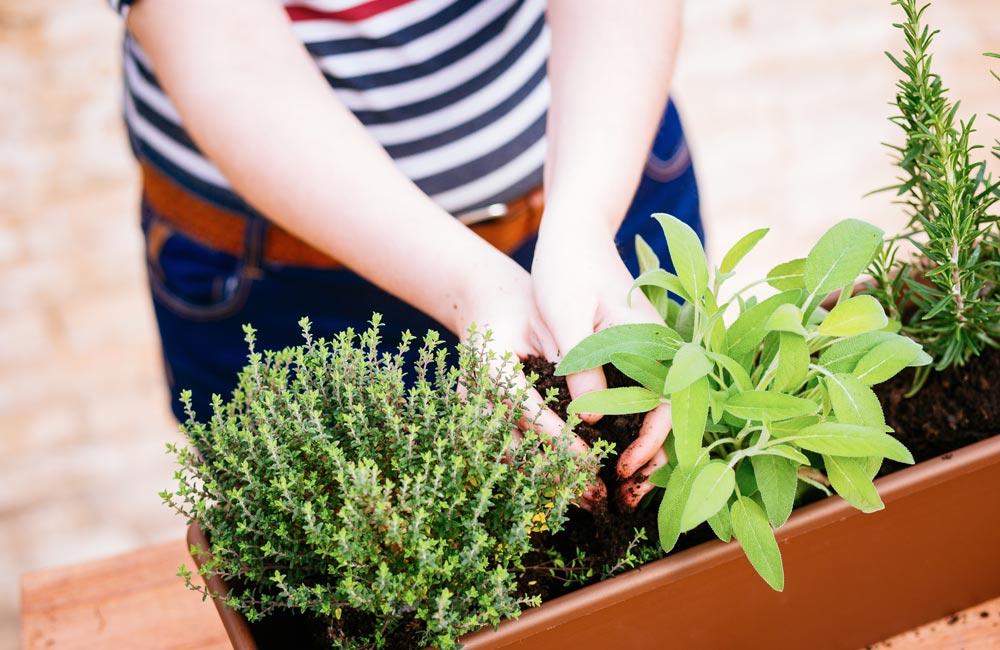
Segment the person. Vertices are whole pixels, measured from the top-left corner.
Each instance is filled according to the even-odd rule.
[[[279,348],[299,342],[298,318],[308,314],[318,334],[365,326],[374,310],[383,314],[387,347],[404,331],[444,327],[455,341],[473,324],[491,331],[496,349],[555,360],[596,329],[623,323],[663,322],[640,292],[625,302],[637,265],[633,242],[638,233],[666,260],[665,240],[650,213],[668,211],[701,231],[696,181],[676,109],[667,98],[680,31],[680,0],[639,0],[616,4],[594,0],[277,0],[108,0],[127,20],[124,44],[125,116],[132,147],[144,174],[142,211],[151,288],[171,394],[191,388],[197,413],[207,414],[210,394],[228,395],[245,360],[241,325],[254,324],[259,348]],[[641,488],[627,491],[636,502],[650,487],[644,478],[667,461],[662,446],[671,424],[666,404],[647,415],[637,441],[618,458],[618,473]],[[528,406],[537,427],[558,436],[564,425],[533,390]],[[568,377],[573,397],[607,385],[600,369]],[[603,498],[597,485],[588,502]]]

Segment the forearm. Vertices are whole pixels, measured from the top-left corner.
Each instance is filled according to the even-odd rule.
[[[547,16],[553,38],[549,66],[552,96],[547,125],[546,198],[548,208],[542,230],[584,229],[617,230],[636,189],[665,106],[681,29],[681,0],[632,0],[618,4],[601,0],[549,0]]]
[[[129,27],[153,61],[157,73],[195,142],[240,194],[265,215],[370,280],[422,310],[454,331],[467,326],[460,312],[470,290],[470,269],[476,269],[476,277],[489,278],[492,269],[504,265],[506,258],[433,203],[402,173],[350,112],[339,103],[311,59],[292,34],[280,5],[270,0],[142,0],[129,15]]]

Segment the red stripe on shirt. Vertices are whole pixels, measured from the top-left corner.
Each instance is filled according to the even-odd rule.
[[[300,5],[286,5],[285,9],[289,17],[293,21],[320,20],[336,20],[350,22],[358,22],[408,3],[413,0],[370,0],[352,8],[336,11],[323,11]]]

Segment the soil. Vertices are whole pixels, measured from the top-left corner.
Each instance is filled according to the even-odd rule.
[[[910,398],[904,397],[913,384],[914,370],[909,370],[874,388],[886,412],[887,424],[894,429],[894,435],[912,452],[916,462],[932,459],[1000,433],[1000,393],[995,386],[1000,373],[1000,351],[988,348],[980,356],[971,358],[965,365],[940,372],[932,371],[926,382],[917,394]],[[905,466],[887,460],[880,472],[884,475]]]

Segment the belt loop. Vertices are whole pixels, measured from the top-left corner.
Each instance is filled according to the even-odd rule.
[[[244,234],[243,253],[243,275],[253,279],[260,279],[263,275],[261,264],[263,260],[268,221],[251,208],[247,216],[247,221]]]

